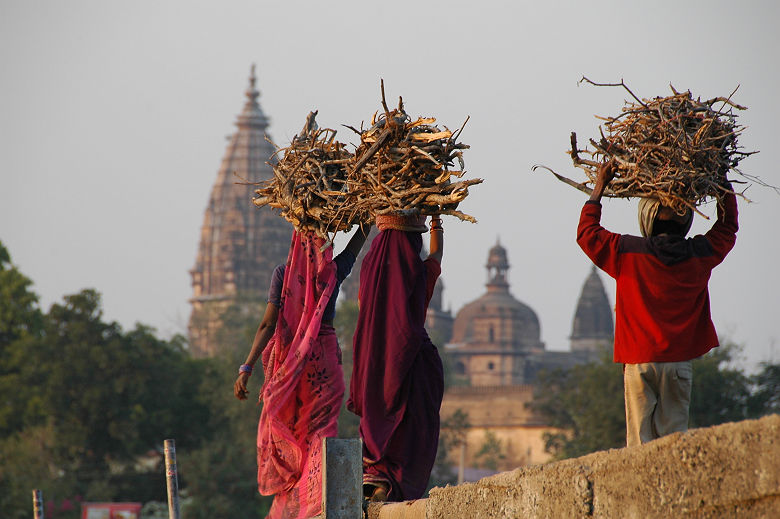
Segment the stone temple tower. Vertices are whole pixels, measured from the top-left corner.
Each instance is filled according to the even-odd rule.
[[[611,348],[614,337],[614,327],[611,307],[602,282],[594,265],[583,286],[573,321],[572,330],[570,338],[572,351],[598,351],[604,348]]]
[[[214,338],[221,325],[223,312],[233,304],[246,305],[246,312],[257,311],[257,302],[265,302],[271,273],[275,265],[286,260],[292,229],[291,225],[267,208],[256,208],[252,203],[254,186],[236,184],[236,182],[256,182],[270,178],[273,173],[269,164],[275,148],[265,139],[269,122],[258,103],[259,92],[256,88],[255,68],[253,64],[243,109],[236,121],[237,131],[231,136],[208,201],[204,216],[199,246],[194,267],[191,272],[193,292],[191,300],[192,308],[188,329],[191,352],[197,356],[212,356],[221,348]]]

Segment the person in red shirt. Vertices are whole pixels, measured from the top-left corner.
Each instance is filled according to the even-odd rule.
[[[735,244],[738,222],[736,198],[727,180],[718,205],[717,220],[706,234],[685,239],[693,218],[691,210],[681,216],[655,199],[641,199],[639,217],[642,237],[612,233],[600,226],[601,208],[600,201],[606,187],[614,177],[617,167],[611,160],[600,165],[592,194],[582,210],[577,233],[577,242],[592,262],[616,280],[616,319],[614,349],[614,362],[624,364],[624,387],[628,446],[637,445],[673,432],[687,431],[692,377],[691,361],[718,346],[718,339],[710,314],[708,283],[712,269],[722,261]]]

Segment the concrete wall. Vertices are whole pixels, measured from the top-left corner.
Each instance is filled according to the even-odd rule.
[[[511,471],[459,486],[433,489],[428,499],[412,502],[369,506],[369,519],[588,518],[661,518],[780,517],[780,415],[771,415],[764,418],[677,433],[641,446],[600,452],[574,459]]]

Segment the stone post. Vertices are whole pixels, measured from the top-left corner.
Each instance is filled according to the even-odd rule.
[[[323,438],[322,451],[322,500],[323,519],[362,519],[363,515],[362,508],[362,441],[357,438],[346,439],[328,438]]]

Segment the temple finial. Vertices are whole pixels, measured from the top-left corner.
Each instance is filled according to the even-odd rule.
[[[255,71],[257,66],[253,63],[251,66],[251,69],[249,81],[249,87],[246,92],[246,96],[251,102],[255,103],[260,94],[256,87],[256,75]]]

